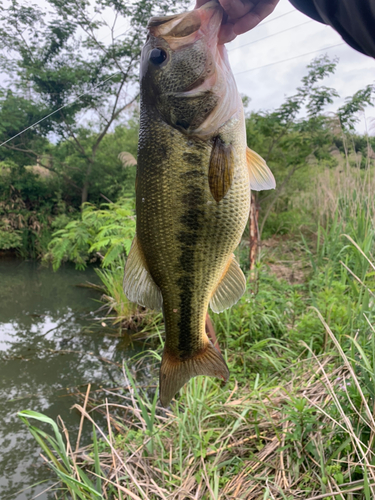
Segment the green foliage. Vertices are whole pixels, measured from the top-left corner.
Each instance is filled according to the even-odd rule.
[[[373,301],[375,286],[375,267],[370,257],[374,248],[373,211],[364,214],[365,200],[354,198],[357,217],[344,220],[353,210],[338,208],[332,219],[328,217],[326,226],[319,226],[316,238],[302,236],[298,245],[296,238],[290,245],[310,265],[303,284],[296,284],[276,278],[264,264],[258,268],[258,283],[249,282],[248,290],[237,306],[213,317],[220,344],[231,373],[229,384],[224,388],[217,379],[206,377],[193,378],[182,390],[170,409],[164,412],[157,404],[157,392],[151,388],[144,390],[139,387],[139,362],[134,358],[125,368],[127,389],[112,403],[108,401],[108,392],[104,392],[105,404],[116,423],[116,433],[101,432],[100,440],[94,435],[89,459],[83,467],[87,478],[93,471],[102,478],[95,490],[121,497],[114,484],[107,487],[102,471],[121,455],[126,468],[119,462],[122,486],[137,495],[157,500],[161,490],[165,496],[178,490],[188,491],[200,499],[239,495],[245,498],[250,488],[261,498],[269,491],[280,491],[281,498],[313,498],[339,488],[346,495],[354,491],[360,500],[372,498],[370,475],[374,460],[372,444],[375,427],[372,413],[375,400],[375,339]],[[157,363],[151,374],[159,368],[163,346],[157,322],[154,327],[160,342],[157,351],[137,355],[144,359],[145,372],[148,379],[152,358]],[[136,473],[151,463],[154,490],[143,489],[142,481],[135,482]],[[75,475],[71,464],[71,472],[60,478],[68,488]],[[122,424],[124,413],[128,415],[126,425]],[[55,455],[48,454],[52,467]],[[282,479],[284,471],[288,486]]]
[[[48,140],[44,137],[50,130],[47,124],[43,123],[42,129],[29,128],[47,114],[48,110],[44,103],[39,103],[25,97],[28,94],[25,92],[20,95],[9,89],[0,89],[0,144],[10,139],[21,131],[27,129],[23,134],[12,140],[12,142],[0,148],[0,161],[11,161],[21,166],[29,165],[32,161],[36,162],[37,155],[32,153],[34,151],[44,152],[48,144]]]
[[[84,161],[73,146],[70,140],[62,142],[56,146],[49,146],[49,150],[54,152],[48,156],[48,167],[40,165],[26,166],[19,165],[9,159],[0,163],[0,207],[2,242],[2,248],[16,249],[23,257],[39,258],[46,254],[53,230],[62,229],[76,214],[81,204],[81,193],[78,187],[83,182],[82,167]],[[118,126],[113,133],[106,134],[97,150],[97,154],[90,177],[92,198],[97,204],[105,199],[116,200],[121,197],[129,197],[134,196],[135,175],[136,169],[132,166],[125,168],[117,156],[125,149],[135,155],[137,146],[138,126],[136,119],[131,119],[127,126]],[[82,129],[79,134],[80,140],[88,144],[95,139],[92,131]],[[42,157],[42,163],[46,164],[46,157]]]
[[[135,232],[134,204],[132,200],[125,199],[117,203],[103,204],[100,209],[90,204],[84,204],[80,219],[71,221],[62,229],[55,232],[49,246],[49,251],[45,258],[51,261],[56,271],[64,260],[69,260],[75,263],[78,269],[84,269],[91,258],[95,260],[99,256],[102,260],[102,266],[107,267],[114,263],[122,256],[128,254]]]
[[[277,205],[277,210],[271,212],[265,223],[262,235],[264,240],[275,235],[281,235],[294,234],[298,233],[301,227],[306,227],[312,225],[311,217],[306,212],[302,211],[298,208],[293,208],[292,203],[289,199],[283,199]]]
[[[101,480],[93,482],[84,471],[82,468],[77,465],[69,455],[66,449],[63,438],[56,423],[48,417],[40,413],[28,410],[18,412],[18,415],[40,446],[50,461],[50,467],[65,486],[67,491],[73,500],[81,499],[84,500],[103,500],[104,498],[101,493]],[[95,428],[94,426],[94,448],[96,472],[100,478],[102,475],[99,462]],[[29,422],[33,419],[42,424],[51,426],[54,434],[53,436],[34,426]]]
[[[354,130],[355,126],[359,119],[357,114],[360,112],[363,112],[366,106],[373,106],[373,95],[375,92],[375,84],[368,84],[365,88],[358,91],[351,97],[346,98],[345,104],[340,107],[338,111],[338,115],[342,126],[350,130]]]
[[[276,216],[282,212],[289,212],[285,215],[286,219],[293,208],[290,204],[296,191],[303,192],[312,175],[312,171],[322,164],[331,168],[337,165],[337,159],[332,157],[332,143],[340,146],[343,153],[348,153],[348,144],[343,144],[343,133],[341,125],[353,131],[358,113],[368,106],[372,106],[373,85],[369,86],[348,98],[346,104],[338,109],[337,117],[327,116],[323,112],[327,104],[331,104],[338,95],[334,89],[318,84],[335,71],[337,60],[332,61],[325,55],[315,59],[307,66],[308,72],[303,78],[295,94],[286,98],[285,102],[274,111],[251,113],[246,120],[247,139],[249,146],[260,154],[267,162],[276,178],[277,188],[274,192],[260,193],[258,201],[262,209],[261,214],[260,233],[262,234],[271,212]],[[363,150],[364,167],[368,156],[369,144],[375,144],[371,139],[362,138],[362,143],[358,140],[354,146],[354,151]],[[299,114],[306,106],[307,116],[299,119]],[[356,141],[355,136],[351,134],[347,142]],[[267,231],[267,235],[276,224],[271,221],[271,228]]]
[[[322,80],[335,72],[336,67],[338,60],[331,61],[326,54],[315,59],[307,66],[308,72],[306,76],[302,78],[302,86],[297,89],[297,93],[293,96],[287,98],[285,103],[281,105],[279,109],[275,112],[275,117],[277,117],[280,123],[287,123],[294,120],[301,109],[305,104],[307,109],[309,118],[317,117],[322,111],[326,105],[332,103],[334,97],[338,97],[337,90],[323,86],[317,86],[316,83]]]
[[[97,204],[107,199],[115,201],[124,196],[130,197],[135,195],[135,178],[136,168],[132,166],[125,168],[118,157],[121,152],[127,151],[136,156],[138,137],[138,120],[132,117],[126,125],[118,125],[113,132],[106,134],[98,145],[95,156],[92,162],[89,177],[91,203]],[[76,208],[80,208],[81,202],[81,188],[85,181],[87,160],[77,148],[75,142],[71,140],[59,142],[54,149],[54,170],[64,183],[64,193],[66,201]],[[81,127],[77,132],[76,136],[83,148],[88,149],[93,148],[96,138],[96,133],[91,129]]]
[[[5,97],[1,103],[1,110],[7,115],[0,130],[0,141],[7,139],[43,118],[37,128],[28,130],[25,139],[27,146],[17,147],[19,143],[23,145],[23,134],[16,142],[12,141],[3,146],[15,156],[15,148],[25,156],[43,158],[43,163],[70,183],[80,198],[80,203],[97,200],[91,197],[91,188],[100,185],[98,173],[102,164],[97,158],[98,149],[107,133],[121,120],[126,122],[136,105],[137,89],[130,97],[128,91],[138,80],[138,68],[141,50],[144,40],[144,30],[148,20],[152,15],[172,13],[188,3],[184,0],[166,0],[159,2],[144,0],[137,2],[119,2],[115,0],[96,0],[92,2],[61,1],[47,0],[46,5],[26,5],[18,0],[14,0],[0,9],[0,47],[2,54],[0,66],[10,82],[11,91],[1,90]],[[62,148],[52,148],[52,157],[46,155],[46,137],[51,130],[60,143],[64,142],[70,151],[71,162],[66,163]],[[94,124],[88,132],[88,127],[79,125],[81,119],[87,121],[88,115]],[[14,96],[16,91],[24,97],[18,103]],[[11,110],[15,110],[16,122],[10,120]],[[112,16],[113,23],[109,26],[104,19]],[[116,172],[111,169],[110,174],[112,178],[116,177]],[[124,32],[118,33],[123,26],[128,26]],[[37,141],[38,136],[44,138],[44,142]],[[106,16],[99,15],[106,10]],[[107,36],[102,37],[106,29]]]
[[[286,421],[293,424],[292,431],[287,432],[286,437],[286,442],[292,442],[294,446],[296,443],[301,451],[306,444],[306,441],[316,425],[317,421],[316,414],[316,410],[310,407],[307,400],[305,398],[291,397],[284,409],[284,410],[287,415]]]
[[[51,237],[53,221],[55,217],[62,216],[66,211],[66,205],[61,199],[60,184],[57,178],[50,176],[41,176],[34,168],[20,167],[11,162],[2,162],[2,168],[0,174],[0,215],[1,219],[0,226],[1,236],[0,245],[2,249],[10,249],[15,250],[24,257],[38,258],[45,253]]]
[[[4,223],[4,221],[0,221],[0,250],[19,249],[22,245],[22,235],[20,231],[15,230]]]
[[[103,269],[94,269],[100,279],[105,290],[105,294],[102,296],[101,300],[106,302],[109,314],[113,312],[117,315],[113,323],[125,323],[126,326],[131,323],[134,317],[140,317],[137,304],[130,302],[124,294],[123,285],[125,262],[124,254],[111,262]]]

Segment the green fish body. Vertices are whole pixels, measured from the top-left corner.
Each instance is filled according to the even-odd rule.
[[[142,54],[141,73],[141,111],[138,153],[136,194],[137,233],[125,269],[124,290],[130,300],[154,309],[162,308],[165,322],[166,338],[160,374],[160,400],[165,407],[181,387],[194,375],[211,375],[227,380],[229,371],[220,353],[215,349],[205,333],[205,323],[208,305],[217,313],[235,304],[245,291],[247,281],[233,255],[247,222],[250,204],[250,182],[259,188],[272,187],[273,178],[263,160],[247,148],[243,109],[226,56],[224,47],[216,44],[223,11],[215,0],[200,9],[177,16],[150,19],[149,28],[150,33]],[[249,165],[259,165],[252,171]]]

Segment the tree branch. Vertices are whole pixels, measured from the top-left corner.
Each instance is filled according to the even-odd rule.
[[[86,153],[85,149],[84,148],[79,141],[76,136],[74,132],[68,123],[62,111],[60,111],[60,113],[64,121],[65,126],[67,127],[68,131],[71,136],[84,157],[89,161],[90,161],[90,159]]]
[[[115,111],[118,102],[118,98],[117,99],[112,111],[112,114],[107,124],[99,135],[92,149],[93,156],[95,156],[98,147],[114,120],[116,120],[120,113],[133,103],[134,103],[138,96],[138,94],[136,94],[136,95],[131,101],[127,103],[122,107],[119,110]],[[118,92],[118,96],[119,98],[119,95],[121,91],[122,85]]]
[[[60,171],[54,169],[54,168],[44,164],[40,163],[40,166],[64,178],[68,184],[69,184],[76,188],[78,192],[81,192],[81,188],[68,176],[62,172],[58,172]]]

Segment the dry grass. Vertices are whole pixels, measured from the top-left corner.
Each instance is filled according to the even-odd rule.
[[[360,169],[360,156],[352,154],[352,155],[347,154],[346,157],[341,159],[338,166],[333,169],[326,168],[324,171],[317,170],[317,174],[308,193],[302,193],[298,198],[296,196],[295,207],[305,211],[313,215],[314,220],[319,221],[323,225],[329,220],[333,220],[338,212],[339,220],[345,223],[357,217],[359,208],[366,207],[367,214],[375,214],[375,170],[373,165],[368,164],[366,169]]]
[[[169,411],[157,406],[156,384],[142,388],[124,365],[124,387],[117,390],[102,389],[79,394],[83,402],[73,407],[81,414],[81,429],[86,420],[95,428],[93,445],[82,448],[78,442],[72,446],[67,429],[63,426],[66,443],[64,451],[69,457],[67,476],[70,480],[69,492],[75,487],[74,499],[139,500],[296,500],[372,500],[375,496],[375,328],[366,316],[372,314],[362,295],[363,290],[374,296],[372,275],[375,268],[368,256],[373,248],[373,234],[365,234],[368,227],[373,228],[375,176],[371,169],[362,171],[347,162],[343,167],[326,171],[317,177],[314,193],[300,201],[322,222],[335,220],[338,230],[324,233],[326,249],[321,262],[336,261],[361,286],[361,294],[352,294],[359,305],[356,310],[366,324],[362,333],[352,330],[340,334],[341,341],[345,343],[345,351],[319,311],[315,311],[325,329],[325,354],[318,356],[306,345],[304,353],[296,360],[291,356],[290,366],[279,365],[277,377],[273,378],[267,372],[246,384],[246,374],[242,374],[240,385],[233,379],[224,389],[215,379],[199,377],[189,381]],[[355,247],[357,257],[350,262],[362,270],[364,257],[370,270],[360,274],[340,259],[334,246],[328,251],[329,243],[341,238]],[[365,231],[360,245],[342,231],[357,218]],[[290,241],[282,253],[288,256],[279,265],[296,263],[296,247]],[[110,306],[110,310],[116,310],[123,301],[121,292]],[[99,413],[108,424],[104,430],[97,423]],[[145,353],[143,359],[149,376],[151,364]],[[272,261],[273,240],[269,240],[268,254]],[[298,258],[302,262],[298,269],[305,274],[306,260]],[[365,213],[366,223],[362,224],[359,209]],[[280,267],[273,272],[282,273],[284,268]],[[141,370],[141,366],[135,365],[133,371]],[[280,354],[274,350],[275,362]],[[291,282],[296,277],[284,276]],[[64,493],[59,498],[72,498]],[[324,268],[317,267],[317,275]],[[50,454],[47,461],[54,462]]]
[[[46,454],[47,461],[74,495],[67,497],[64,491],[58,498],[122,500],[130,498],[136,500],[240,500],[321,500],[370,500],[375,498],[375,329],[368,317],[368,309],[359,307],[365,323],[363,331],[340,337],[346,344],[343,348],[319,311],[314,310],[326,332],[325,353],[317,357],[308,345],[298,359],[293,358],[292,351],[290,364],[279,366],[276,378],[266,374],[246,384],[246,373],[241,375],[241,386],[234,379],[224,388],[217,380],[207,377],[197,377],[189,382],[168,411],[157,406],[156,384],[142,388],[135,380],[135,374],[142,369],[142,364],[127,363],[124,367],[124,387],[117,390],[102,389],[79,394],[83,403],[73,406],[81,415],[81,429],[86,420],[95,428],[92,446],[82,448],[79,443],[71,444],[68,430],[61,423],[66,445],[53,448],[60,458],[48,449],[48,439],[41,433],[35,436]],[[148,377],[156,371],[155,358],[160,361],[158,353],[144,354],[140,363],[147,366]],[[347,240],[354,245],[373,271],[375,267],[357,243],[347,236]],[[97,424],[99,413],[107,423],[104,429]],[[45,417],[33,414],[31,418],[47,421]],[[281,354],[275,349],[275,360]],[[24,420],[31,414],[22,413]]]
[[[375,438],[375,422],[351,365],[326,324],[325,326],[341,357],[342,365],[332,370],[332,365],[337,363],[337,357],[312,357],[293,366],[295,374],[290,381],[271,388],[245,388],[238,390],[237,383],[224,402],[219,396],[222,391],[212,379],[195,378],[185,389],[181,400],[171,412],[156,407],[154,426],[150,434],[145,414],[132,385],[128,383],[128,391],[114,400],[114,391],[104,390],[104,399],[98,399],[98,393],[82,395],[84,404],[75,406],[84,419],[91,420],[101,435],[105,450],[100,453],[103,498],[164,499],[172,500],[193,499],[246,499],[250,500],[295,499],[316,500],[326,498],[366,498],[348,495],[363,491],[367,485],[375,498],[375,471],[373,466],[374,450],[362,442],[353,423],[343,408],[343,398],[347,399],[344,406],[351,405],[370,433],[369,444]],[[327,462],[332,469],[349,471],[358,465],[367,471],[368,483],[350,480],[351,473],[347,473],[345,482],[339,485],[335,474],[327,472]],[[72,463],[93,471],[94,459],[88,448],[71,452]],[[348,453],[345,447],[330,459],[327,443],[338,434],[352,444]],[[362,397],[362,413],[347,391],[348,383],[356,384]],[[109,432],[103,432],[95,423],[94,412],[102,412],[107,418]],[[110,496],[105,493],[110,484],[117,493]],[[196,439],[186,434],[190,432],[197,432]],[[301,402],[303,406],[299,416],[297,408]],[[302,421],[305,431],[298,427]]]

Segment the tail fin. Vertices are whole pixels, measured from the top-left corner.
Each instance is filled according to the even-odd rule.
[[[167,406],[175,395],[190,378],[200,375],[206,375],[220,378],[227,382],[229,375],[229,370],[220,352],[209,342],[206,348],[196,355],[186,360],[182,361],[170,355],[168,351],[164,351],[160,371],[160,400],[163,407]]]

